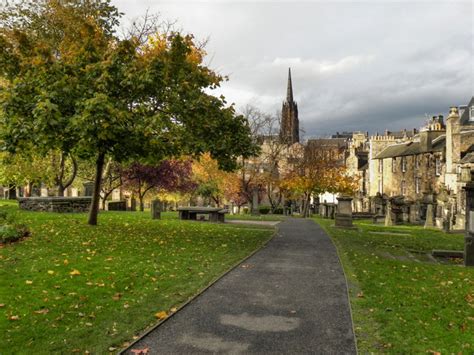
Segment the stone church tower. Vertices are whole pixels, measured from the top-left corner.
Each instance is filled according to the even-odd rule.
[[[298,112],[297,103],[293,99],[293,93],[291,75],[291,70],[289,67],[288,78],[287,95],[285,103],[283,101],[282,110],[280,132],[280,139],[283,143],[292,144],[299,142],[299,127]]]

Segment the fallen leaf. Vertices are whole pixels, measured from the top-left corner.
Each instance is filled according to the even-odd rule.
[[[111,298],[116,301],[121,300],[119,299],[123,296],[122,295],[121,293],[117,293]]]
[[[178,310],[176,309],[178,308],[174,307],[169,310],[173,313],[174,313]]]
[[[149,350],[148,346],[147,348],[139,349],[131,349],[131,352],[137,355],[146,354],[148,354]]]
[[[363,298],[364,296],[363,292],[362,291],[358,293],[357,296],[359,298]]]
[[[33,284],[33,281],[29,280],[26,280],[25,283],[29,285]]]
[[[52,270],[48,270],[47,273],[51,275],[55,274],[54,273],[54,271]]]
[[[39,314],[45,314],[49,313],[49,309],[45,308],[40,310],[34,311],[34,313]]]
[[[75,275],[79,275],[81,274],[80,271],[76,270],[78,269],[73,269],[70,273],[70,275],[75,276]]]
[[[13,315],[9,317],[9,320],[14,321],[19,320],[20,318],[20,317],[16,315]]]
[[[163,319],[167,318],[168,315],[167,314],[165,311],[159,311],[161,312],[157,312],[155,315],[155,317],[159,319],[159,320],[163,320]]]
[[[6,307],[4,306],[6,305],[2,303],[1,305],[0,303],[0,308]]]

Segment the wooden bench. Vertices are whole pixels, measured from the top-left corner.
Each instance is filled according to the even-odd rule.
[[[225,222],[225,214],[229,212],[225,209],[212,207],[178,207],[179,217],[182,220],[197,220],[197,214],[205,214],[209,215],[209,221],[214,223],[221,222]]]

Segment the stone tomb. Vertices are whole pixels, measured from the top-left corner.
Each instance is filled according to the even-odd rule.
[[[88,212],[90,208],[92,200],[92,197],[23,197],[17,199],[19,203],[19,208],[25,210],[33,211],[54,212],[64,213],[79,212]]]

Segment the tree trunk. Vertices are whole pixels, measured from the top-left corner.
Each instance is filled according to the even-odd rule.
[[[89,216],[88,223],[90,225],[97,225],[97,220],[99,209],[101,186],[102,174],[104,166],[105,157],[105,153],[99,153],[96,162],[96,170],[92,200]]]
[[[57,196],[62,197],[64,197],[64,193],[65,189],[63,185],[62,184],[58,184],[57,187]]]
[[[144,196],[140,195],[139,196],[139,208],[142,213],[144,210]]]

